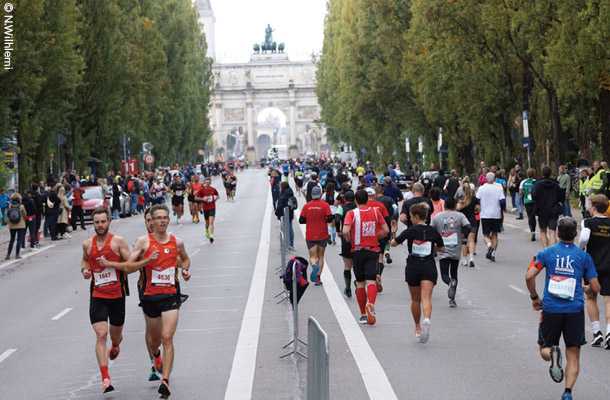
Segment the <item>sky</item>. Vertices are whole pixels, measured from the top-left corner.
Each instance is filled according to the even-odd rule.
[[[311,59],[312,52],[320,52],[322,47],[324,18],[326,11],[326,0],[210,0],[216,19],[216,57],[218,62],[248,62],[253,51],[252,47],[254,43],[264,42],[265,30],[268,23],[274,29],[273,36],[274,42],[285,42],[287,55],[294,61]]]

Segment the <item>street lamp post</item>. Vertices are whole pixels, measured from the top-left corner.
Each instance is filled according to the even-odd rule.
[[[443,142],[443,131],[442,127],[439,127],[438,132],[438,143],[439,163],[439,170],[442,170],[443,166],[442,148]]]
[[[527,153],[528,169],[531,168],[531,148],[529,134],[529,122],[528,124],[529,115],[528,111],[523,111],[522,115],[523,121],[523,144],[526,148],[527,149]]]

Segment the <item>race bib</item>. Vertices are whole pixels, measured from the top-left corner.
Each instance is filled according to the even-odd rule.
[[[450,247],[457,246],[458,244],[458,235],[457,233],[453,233],[448,235],[447,236],[443,235],[443,242],[445,246]]]
[[[175,267],[169,267],[162,270],[152,270],[151,282],[155,285],[171,286],[175,285]]]
[[[183,191],[179,190],[175,192],[175,196],[181,196],[183,195]]]
[[[414,255],[421,257],[425,257],[431,255],[432,251],[432,242],[428,241],[414,241],[412,245],[412,249],[411,253]]]
[[[564,276],[552,275],[549,280],[548,288],[548,292],[554,296],[560,298],[569,300],[573,300],[575,292],[576,284],[576,279]]]
[[[117,282],[118,278],[117,279],[116,269],[109,267],[100,272],[93,272],[94,280],[96,287],[104,286],[112,283]]]
[[[364,237],[368,237],[375,236],[376,230],[376,222],[374,221],[370,221],[368,222],[364,222],[362,225],[362,236]]]

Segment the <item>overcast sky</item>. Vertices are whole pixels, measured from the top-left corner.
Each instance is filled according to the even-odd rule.
[[[326,11],[326,0],[210,0],[216,17],[216,57],[218,62],[249,62],[253,44],[264,42],[265,28],[269,23],[274,30],[273,38],[277,43],[284,42],[286,46],[286,52],[292,60],[309,60],[312,52],[318,52],[322,49],[323,33],[323,24]]]

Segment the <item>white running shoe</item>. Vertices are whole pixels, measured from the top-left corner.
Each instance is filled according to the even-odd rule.
[[[425,343],[429,340],[431,321],[428,319],[424,319],[421,324],[422,328],[421,334],[419,338],[419,342],[421,343]]]

